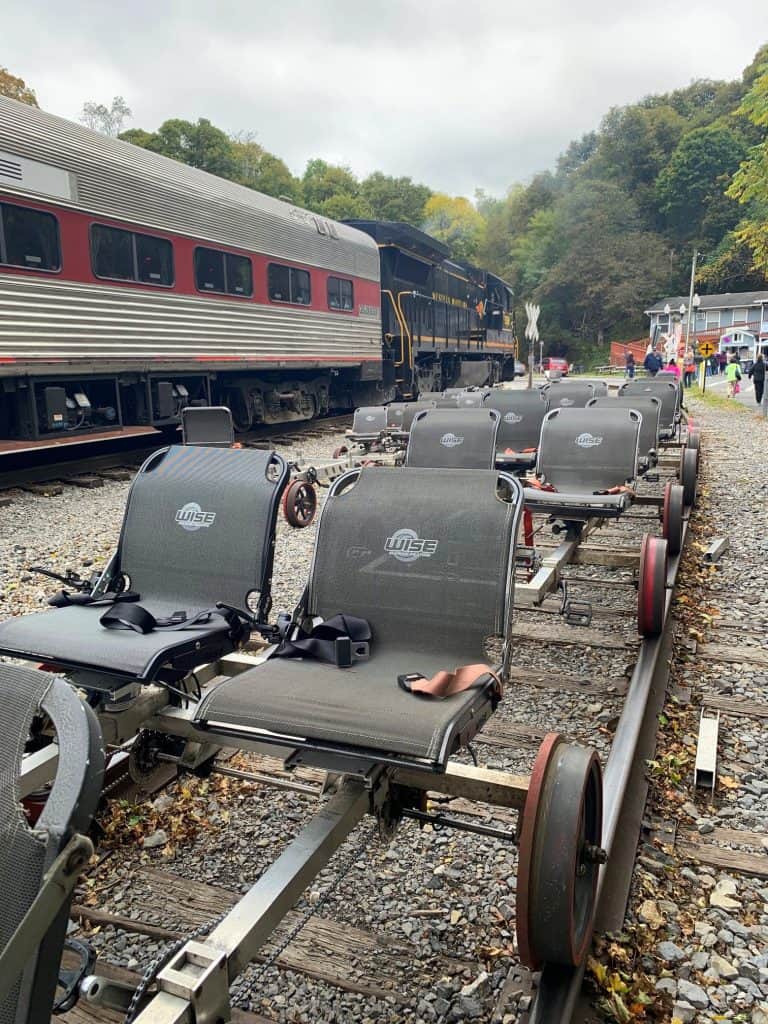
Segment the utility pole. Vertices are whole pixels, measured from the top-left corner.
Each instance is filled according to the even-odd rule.
[[[532,303],[526,303],[525,307],[528,320],[525,331],[525,336],[529,343],[529,357],[528,388],[532,390],[533,382],[533,364],[535,356],[535,344],[539,339],[539,335],[537,323],[540,312],[540,307]]]
[[[694,246],[691,268],[688,309],[688,316],[686,328],[686,337],[685,348],[689,349],[691,328],[691,317],[695,315],[694,302],[694,294],[695,276],[698,256],[702,255],[697,250],[697,246]]]

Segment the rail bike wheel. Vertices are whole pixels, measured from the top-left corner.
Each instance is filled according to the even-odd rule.
[[[341,446],[336,448],[333,452],[332,457],[334,459],[338,459],[342,457],[348,453],[348,448],[345,446]]]
[[[644,637],[652,637],[660,635],[663,629],[666,596],[667,556],[667,540],[644,533],[640,556],[637,617],[638,621],[638,633]]]
[[[602,827],[602,779],[598,755],[594,749],[567,742],[561,734],[551,732],[542,741],[531,774],[520,831],[517,881],[516,920],[518,948],[522,962],[531,969],[537,969],[544,963],[574,966],[582,962],[590,946],[596,905],[596,891],[599,867],[607,858],[600,846]]]
[[[662,535],[667,542],[668,555],[675,556],[681,552],[683,539],[684,488],[679,484],[668,481],[664,490],[664,502],[662,512]]]
[[[681,450],[680,473],[680,483],[682,484],[684,492],[684,502],[685,506],[690,507],[695,503],[697,492],[698,460],[698,450],[686,447]]]
[[[294,480],[287,487],[283,496],[283,511],[286,521],[294,528],[301,529],[310,525],[314,519],[317,507],[317,494],[312,484],[299,480]]]

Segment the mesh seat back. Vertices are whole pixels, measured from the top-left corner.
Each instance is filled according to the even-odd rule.
[[[408,407],[408,403],[394,402],[386,406],[386,428],[391,429],[398,430],[402,429],[402,424],[405,411]]]
[[[595,396],[595,390],[593,384],[588,382],[563,380],[554,382],[548,389],[550,409],[563,408],[584,408],[589,400]]]
[[[586,408],[582,409],[558,409],[548,412],[543,424],[536,471],[557,490],[579,493],[595,493],[608,490],[634,480],[637,474],[638,444],[641,416],[631,409],[619,408],[612,410]]]
[[[183,445],[206,445],[218,447],[230,447],[234,442],[234,428],[230,409],[224,406],[217,407],[187,407],[182,410],[182,429]]]
[[[410,433],[406,459],[406,466],[441,468],[490,469],[494,467],[499,417],[495,410],[477,409],[448,410],[436,408],[419,412],[413,422]]]
[[[482,406],[484,397],[486,392],[479,390],[474,390],[470,391],[464,391],[457,396],[457,404],[459,408],[478,408]]]
[[[583,383],[588,383],[592,385],[595,397],[607,397],[609,392],[608,388],[608,384],[605,380],[599,379],[592,380],[586,381]]]
[[[102,790],[104,760],[100,731],[93,712],[64,681],[42,671],[5,664],[0,665],[0,909],[0,950],[4,949],[38,894],[44,874],[75,833],[86,832],[91,822]],[[0,1003],[0,1024],[33,1024],[50,1019],[71,901],[64,901],[12,990]],[[42,711],[54,725],[59,750],[57,773],[44,809],[34,828],[29,826],[19,804],[19,775],[24,749],[33,717]]]
[[[458,408],[458,394],[439,394],[434,401],[434,403],[436,408],[450,408],[454,409]]]
[[[660,426],[661,431],[668,431],[674,428],[679,408],[679,397],[677,385],[670,380],[654,378],[648,379],[634,379],[623,384],[619,391],[619,396],[639,396],[644,395],[657,397],[661,401]]]
[[[118,552],[119,569],[130,578],[132,588],[140,593],[142,603],[156,601],[158,608],[189,611],[211,607],[217,600],[242,607],[250,591],[268,592],[271,573],[277,505],[289,472],[284,461],[272,451],[173,446],[155,453],[142,466],[129,492]]]
[[[406,403],[402,419],[402,430],[406,433],[410,431],[415,416],[422,410],[427,409],[435,408],[435,404],[433,400],[425,401],[419,400],[418,402]]]
[[[536,389],[528,390],[513,390],[495,389],[484,399],[484,407],[495,409],[501,417],[497,438],[497,450],[503,452],[508,449],[517,452],[538,448],[542,424],[549,407],[547,392]]]
[[[386,647],[413,651],[417,665],[419,651],[438,653],[452,669],[451,657],[463,660],[480,653],[486,636],[505,633],[511,605],[513,546],[522,507],[522,490],[517,480],[504,476],[513,501],[502,501],[497,495],[498,472],[457,469],[417,469],[405,467],[392,469],[366,468],[345,476],[331,490],[320,521],[310,579],[308,604],[311,613],[327,617],[341,611],[365,618],[372,624],[374,652]]]
[[[613,409],[617,407],[636,409],[642,416],[638,445],[639,455],[643,458],[647,457],[649,452],[657,450],[659,445],[659,423],[661,408],[661,401],[654,396],[619,396],[612,398],[596,398],[589,402],[587,408]]]
[[[362,435],[378,434],[387,428],[387,408],[384,406],[376,406],[374,407],[361,407],[355,410],[353,418],[352,433]]]

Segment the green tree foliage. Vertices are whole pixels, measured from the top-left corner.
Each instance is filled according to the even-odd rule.
[[[410,177],[393,177],[378,171],[368,176],[360,185],[360,195],[367,205],[371,216],[376,219],[405,222],[414,225],[420,225],[424,219],[424,208],[432,193],[427,186],[414,183]]]
[[[225,178],[234,178],[236,169],[231,140],[227,134],[213,125],[206,119],[202,118],[194,123],[180,119],[172,119],[164,122],[150,140],[146,148],[171,158]]]
[[[13,75],[7,68],[0,66],[0,95],[6,96],[31,106],[38,107],[37,99],[34,91],[26,85],[25,81],[21,78]]]
[[[234,176],[239,183],[271,196],[287,199],[298,203],[301,199],[301,183],[291,172],[283,160],[264,149],[251,137],[235,137],[231,142],[232,155],[235,167]]]
[[[478,252],[484,225],[482,216],[466,197],[452,197],[442,193],[434,193],[425,204],[423,227],[425,231],[449,246],[453,256],[460,259],[473,260]]]
[[[744,97],[739,112],[763,133],[762,141],[751,149],[748,158],[741,164],[728,190],[728,195],[746,207],[745,215],[734,233],[737,243],[747,246],[752,251],[754,269],[768,276],[768,54],[763,47],[763,59],[750,77],[751,87]]]

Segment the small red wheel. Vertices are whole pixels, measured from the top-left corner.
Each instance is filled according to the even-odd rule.
[[[342,446],[335,449],[332,456],[335,459],[343,458],[342,457],[347,454],[349,449],[346,446]]]
[[[695,503],[697,492],[698,458],[698,450],[686,447],[681,450],[681,456],[679,474],[679,478],[684,490],[684,502],[687,507],[691,506]]]
[[[317,496],[314,487],[310,484],[301,480],[294,480],[287,487],[283,496],[283,512],[286,520],[292,527],[300,529],[309,526],[314,519],[317,506]]]
[[[582,962],[590,945],[596,907],[596,891],[599,867],[607,858],[600,846],[602,831],[602,781],[598,755],[594,749],[568,742],[559,733],[549,733],[542,742],[531,773],[519,835],[516,910],[516,929],[520,958],[526,966],[536,970],[544,963],[574,966]]]
[[[669,555],[674,556],[681,552],[683,539],[684,490],[681,485],[668,481],[664,490],[664,501],[662,513],[662,535],[667,542]]]
[[[644,637],[652,637],[660,635],[663,630],[666,600],[667,550],[667,540],[644,533],[641,547],[639,571],[638,602],[638,633]]]

